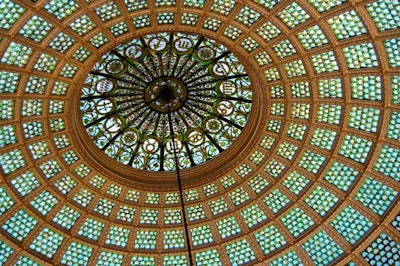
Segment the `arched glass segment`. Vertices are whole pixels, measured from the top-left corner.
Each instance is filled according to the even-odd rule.
[[[82,89],[81,104],[82,120],[88,134],[93,140],[98,148],[105,152],[109,157],[134,168],[155,171],[170,171],[176,168],[174,157],[174,146],[177,151],[179,168],[183,169],[201,164],[215,157],[231,146],[238,137],[245,126],[251,109],[252,101],[251,82],[243,66],[237,57],[224,46],[206,37],[177,33],[159,33],[138,38],[118,46],[102,57],[89,74]]]

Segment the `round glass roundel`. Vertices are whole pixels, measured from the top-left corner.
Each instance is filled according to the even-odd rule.
[[[201,36],[178,33],[161,33],[144,36],[120,45],[102,57],[89,74],[82,90],[80,109],[82,114],[82,120],[87,132],[98,148],[117,161],[133,168],[154,171],[170,171],[175,169],[174,148],[177,152],[179,168],[183,169],[201,164],[215,157],[231,146],[238,137],[245,126],[251,109],[252,101],[251,83],[245,69],[236,56],[224,46],[210,39]]]

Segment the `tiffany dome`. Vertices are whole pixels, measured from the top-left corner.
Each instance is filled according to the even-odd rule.
[[[400,236],[400,2],[390,0],[331,1],[315,0],[181,0],[1,0],[0,8],[0,265],[189,265],[191,257],[194,265],[395,265],[399,262]],[[183,192],[181,200],[175,172],[178,165],[181,172]],[[178,153],[178,161],[173,160],[173,146]]]
[[[251,82],[243,66],[235,55],[224,46],[204,37],[179,33],[158,33],[144,36],[119,45],[103,56],[90,72],[82,89],[80,109],[82,113],[82,120],[87,132],[98,148],[102,150],[110,157],[130,167],[151,171],[170,171],[176,169],[173,148],[177,150],[178,168],[183,169],[204,163],[223,152],[237,139],[247,122],[252,100]]]

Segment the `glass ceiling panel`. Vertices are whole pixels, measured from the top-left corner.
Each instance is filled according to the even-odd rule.
[[[189,168],[209,160],[227,149],[236,139],[245,125],[251,108],[251,86],[247,74],[238,59],[224,47],[209,39],[195,35],[162,33],[155,35],[148,35],[121,45],[102,57],[101,61],[95,66],[87,78],[82,92],[81,103],[82,120],[90,137],[94,140],[95,144],[109,156],[124,164],[135,168],[153,171],[168,171],[176,168],[172,149],[177,148],[178,154],[179,168]],[[169,126],[173,120],[173,128]]]

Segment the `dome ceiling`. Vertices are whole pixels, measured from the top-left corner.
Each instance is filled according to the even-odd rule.
[[[237,81],[235,95],[222,89],[230,79],[220,79],[211,67],[204,69],[204,78],[214,79],[210,96],[202,90],[200,109],[215,115],[202,121],[191,121],[209,134],[206,122],[217,117],[219,111],[228,114],[234,97],[240,99],[228,125],[239,125],[242,130],[235,140],[232,145],[220,154],[196,161],[192,158],[182,172],[185,204],[192,254],[196,265],[285,265],[372,264],[393,265],[399,261],[400,235],[399,194],[400,184],[400,4],[396,1],[319,1],[315,0],[301,1],[258,0],[246,1],[210,0],[157,1],[133,0],[2,0],[0,4],[0,198],[0,264],[11,265],[188,265],[188,257],[177,183],[173,171],[157,171],[166,169],[127,165],[102,151],[111,146],[110,138],[98,145],[93,140],[87,123],[99,123],[89,113],[105,116],[122,102],[123,98],[106,101],[104,95],[126,98],[124,84],[103,76],[121,79],[126,70],[140,86],[141,99],[150,114],[166,114],[165,102],[176,111],[183,110],[191,91],[180,75],[152,76],[147,69],[151,56],[139,55],[142,64],[130,59],[131,52],[115,59],[117,47],[142,47],[155,37],[164,36],[201,40],[222,47],[226,54],[215,49],[212,57],[201,59],[200,46],[188,52],[175,48],[176,55],[196,64],[222,59],[219,70],[233,69],[234,62],[240,62],[239,72],[247,77]],[[160,141],[160,134],[149,135],[139,146],[139,156],[152,155],[152,148],[168,149],[168,141]],[[131,139],[139,138],[137,123],[136,129],[120,133],[132,132],[123,143],[128,151]],[[128,123],[101,125],[102,129],[125,128]],[[182,134],[181,145],[190,144],[189,136],[196,128]],[[103,101],[95,107],[90,102],[100,94]],[[153,49],[152,54],[163,60],[163,50]],[[206,97],[213,99],[211,108],[202,105]],[[214,145],[223,142],[222,135],[213,137]],[[242,121],[238,113],[247,117]]]
[[[252,102],[251,82],[240,61],[225,47],[207,38],[188,34],[161,33],[144,36],[120,45],[102,57],[101,61],[96,64],[89,74],[82,89],[81,104],[82,120],[87,132],[97,146],[110,157],[125,165],[150,171],[172,171],[176,169],[173,146],[177,151],[179,169],[189,168],[203,163],[217,156],[232,145],[246,125]]]

